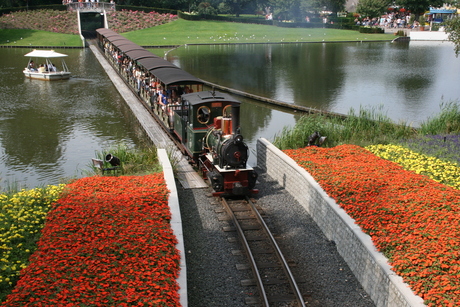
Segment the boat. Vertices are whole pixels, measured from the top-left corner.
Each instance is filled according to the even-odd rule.
[[[53,50],[34,50],[24,55],[30,58],[27,67],[23,71],[25,77],[33,79],[38,79],[48,81],[70,79],[71,74],[64,60],[68,55],[56,52]],[[55,66],[53,61],[53,59],[61,59],[61,64],[60,69]],[[34,61],[34,59],[40,59],[41,63],[37,65]]]

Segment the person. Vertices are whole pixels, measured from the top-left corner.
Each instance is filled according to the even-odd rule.
[[[54,64],[50,63],[48,63],[48,71],[51,72],[56,72],[56,66],[55,68]]]
[[[163,106],[167,105],[167,95],[165,90],[164,89],[159,91],[158,100],[159,104]]]
[[[40,64],[39,69],[38,67],[38,72],[41,73],[45,73],[46,71],[44,64]]]
[[[27,68],[31,71],[36,71],[35,65],[33,60],[32,59],[29,63]]]

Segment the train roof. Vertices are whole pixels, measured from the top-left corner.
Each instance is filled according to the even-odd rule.
[[[241,102],[230,95],[226,93],[214,91],[204,91],[200,92],[192,93],[182,95],[182,99],[186,100],[192,105],[197,105],[203,103],[215,101],[231,102],[233,104],[241,104]]]
[[[198,84],[202,84],[203,82],[202,80],[181,69],[177,67],[165,67],[161,68],[153,69],[152,74],[159,79],[166,85],[186,85],[191,83]]]
[[[145,50],[145,49],[135,44],[133,45],[124,45],[120,47],[124,49],[123,50],[122,53],[123,51],[126,55],[129,52],[137,50],[137,51],[144,50]]]
[[[118,40],[112,43],[114,46],[120,49],[123,48],[131,48],[137,46],[137,45],[133,43],[128,40]]]
[[[137,62],[143,66],[148,71],[160,68],[169,67],[173,68],[177,68],[177,66],[176,66],[170,62],[160,57],[156,56],[157,57],[151,57],[139,59]]]
[[[106,28],[98,28],[100,29],[96,29],[96,32],[100,33],[101,35],[112,34],[114,34],[112,33],[119,34],[110,29]]]
[[[142,58],[151,57],[157,57],[152,53],[148,51],[145,49],[133,49],[133,50],[125,52],[126,55],[133,60],[138,60]],[[125,46],[123,46],[119,49],[124,53],[123,48]]]

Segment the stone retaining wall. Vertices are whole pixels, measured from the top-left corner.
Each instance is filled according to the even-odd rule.
[[[363,287],[378,307],[419,306],[424,306],[423,299],[415,295],[406,283],[392,271],[387,259],[383,254],[377,251],[370,237],[362,232],[360,228],[348,214],[330,197],[324,191],[308,172],[302,168],[293,160],[265,139],[261,138],[257,143],[257,166],[278,182],[282,186],[303,206],[320,228],[328,239],[334,241],[339,252]]]

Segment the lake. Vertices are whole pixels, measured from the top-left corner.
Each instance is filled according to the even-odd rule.
[[[415,125],[439,112],[439,103],[458,100],[460,96],[460,59],[455,57],[452,44],[437,42],[413,42],[403,44],[354,42],[350,43],[335,43],[183,46],[170,52],[169,59],[181,68],[202,79],[240,90],[290,103],[346,114],[352,108],[380,108],[395,121],[404,120]],[[0,78],[2,86],[0,93],[0,188],[10,186],[16,181],[29,188],[58,183],[66,179],[84,176],[96,152],[121,143],[134,147],[143,142],[123,100],[89,49],[61,49],[57,51],[69,55],[66,61],[73,76],[70,80],[50,82],[26,79],[21,72],[29,60],[24,56],[30,49],[4,49],[0,50]],[[275,110],[266,105],[238,97],[243,101],[241,118],[242,132],[251,151],[250,164],[255,165],[255,151],[257,138],[264,137],[270,140],[286,126],[292,127],[300,115]]]

